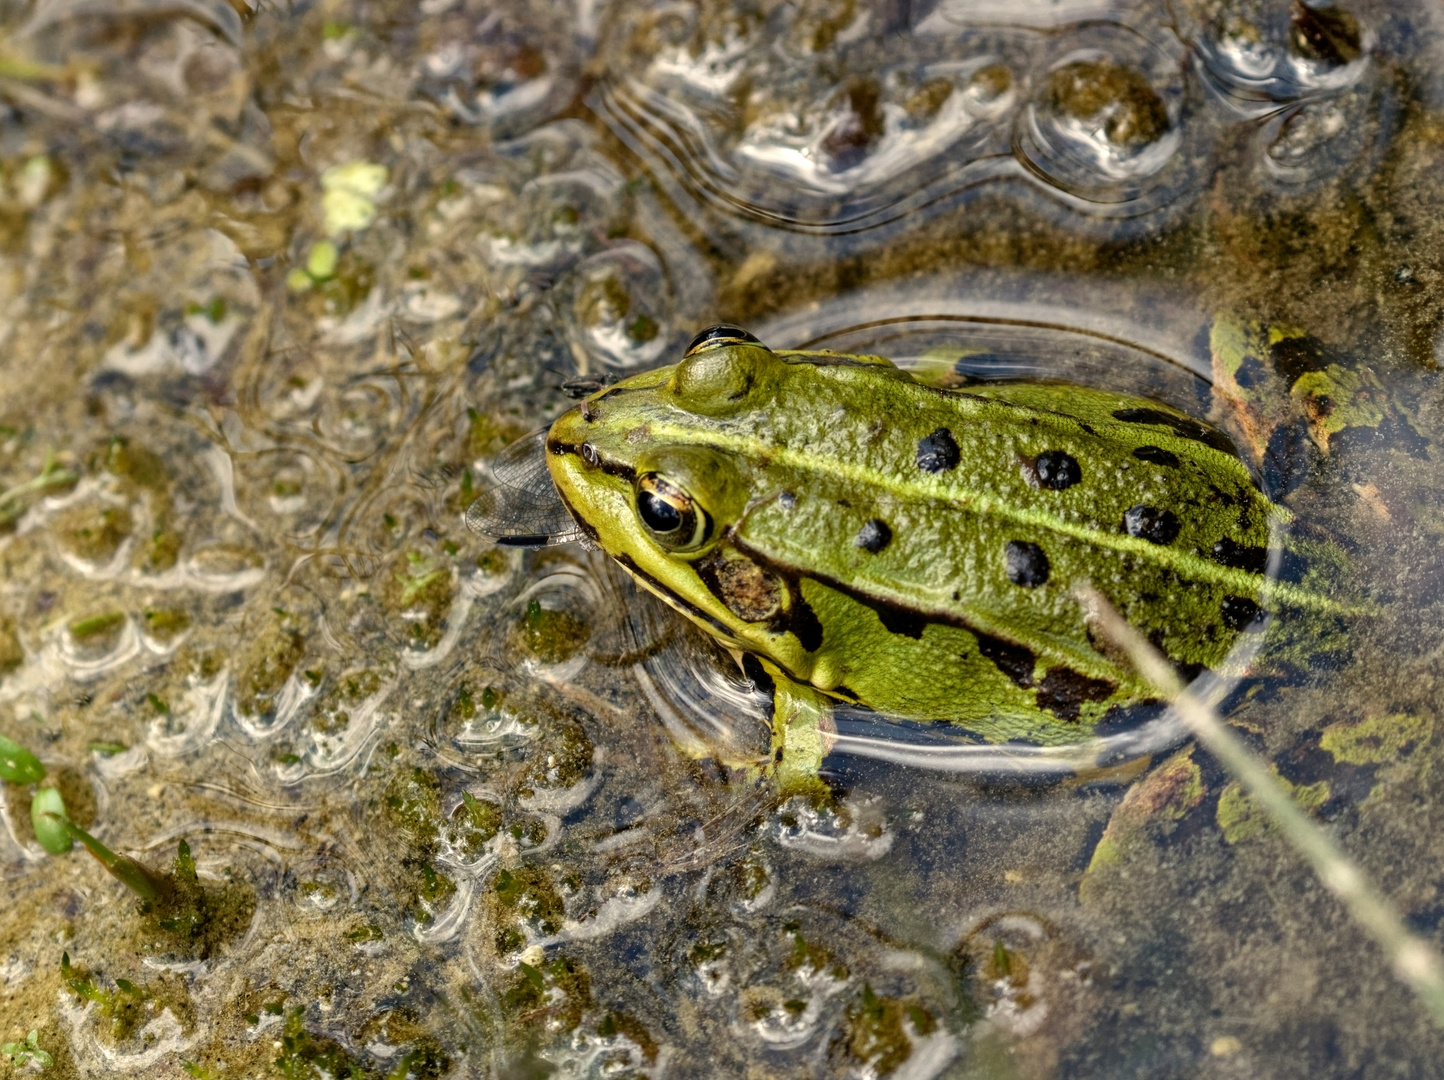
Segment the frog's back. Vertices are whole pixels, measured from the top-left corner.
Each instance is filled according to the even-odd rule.
[[[731,638],[771,659],[790,676],[888,713],[991,724],[994,734],[1040,737],[1051,723],[1089,721],[1143,694],[1129,674],[1092,641],[1071,587],[1085,579],[1101,590],[1181,666],[1216,666],[1256,615],[1273,509],[1220,434],[1166,405],[1100,390],[1040,383],[993,384],[952,390],[928,386],[880,359],[755,350],[630,381],[635,396],[617,395],[615,430],[607,425],[607,397],[584,429],[599,460],[644,452],[713,454],[739,491],[706,552],[667,564],[670,576],[643,572],[657,590],[719,614]],[[635,572],[644,550],[633,544],[621,557]]]

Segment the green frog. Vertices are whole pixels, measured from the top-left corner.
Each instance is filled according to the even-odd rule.
[[[605,551],[639,582],[735,652],[755,657],[775,685],[772,767],[786,783],[806,783],[821,763],[831,702],[850,702],[889,716],[956,723],[990,741],[1076,742],[1150,698],[1150,690],[1090,624],[1073,586],[1089,581],[1187,674],[1220,669],[1236,645],[1287,609],[1329,614],[1339,605],[1314,589],[1269,575],[1283,556],[1277,536],[1291,515],[1263,493],[1225,434],[1152,399],[1045,381],[961,385],[950,370],[902,370],[883,357],[769,348],[743,329],[723,325],[701,332],[679,362],[599,389],[553,423],[545,439],[545,465],[577,533]]]

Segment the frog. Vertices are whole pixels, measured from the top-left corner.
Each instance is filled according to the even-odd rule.
[[[881,356],[770,348],[743,328],[720,323],[699,333],[676,363],[596,388],[546,431],[544,463],[572,530],[540,537],[578,539],[600,548],[637,581],[740,657],[749,657],[773,688],[772,744],[765,764],[785,787],[814,783],[828,747],[829,711],[839,702],[888,717],[951,724],[991,743],[1073,744],[1158,704],[1152,690],[1099,632],[1075,588],[1087,581],[1190,677],[1224,668],[1236,647],[1291,610],[1330,615],[1338,605],[1322,592],[1269,574],[1284,558],[1279,536],[1291,513],[1266,495],[1231,439],[1216,427],[1153,399],[1068,383],[1033,381],[961,383],[949,369],[901,368]]]

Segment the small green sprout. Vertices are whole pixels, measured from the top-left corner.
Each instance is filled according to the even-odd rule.
[[[0,734],[0,780],[18,784],[36,783],[44,779],[46,771],[43,765],[29,750]]]
[[[168,884],[162,876],[134,858],[114,852],[66,817],[52,812],[45,812],[40,817],[61,823],[66,832],[75,840],[82,844],[110,873],[125,885],[143,901],[154,903],[168,893]]]
[[[149,995],[146,990],[123,978],[115,978],[115,990],[107,990],[97,984],[95,980],[77,971],[71,964],[67,952],[62,954],[62,977],[71,991],[79,998],[93,1002],[97,1005],[99,1013],[110,1020],[112,1033],[118,1037],[128,1037],[137,1027],[143,1014],[141,1010]]]
[[[65,825],[67,816],[62,796],[58,788],[47,786],[39,789],[31,799],[32,826],[37,840],[45,851],[53,855],[61,855],[71,851],[72,839]]]
[[[22,516],[26,508],[26,496],[45,493],[76,484],[80,474],[59,464],[51,451],[46,456],[39,474],[29,480],[0,493],[0,523],[14,522]]]
[[[38,1029],[31,1029],[24,1042],[8,1042],[0,1046],[0,1053],[8,1057],[14,1066],[19,1067],[33,1060],[43,1069],[48,1068],[54,1064],[52,1055],[38,1047]]]
[[[448,573],[444,566],[439,567],[423,554],[418,552],[407,552],[408,566],[405,573],[397,573],[394,578],[401,587],[400,605],[404,608],[414,603],[418,596]]]
[[[76,640],[86,640],[100,636],[122,625],[127,617],[121,611],[109,611],[70,622],[68,628],[70,633]]]

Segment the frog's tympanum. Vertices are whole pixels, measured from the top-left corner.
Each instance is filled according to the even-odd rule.
[[[640,582],[730,647],[759,659],[778,687],[775,756],[818,757],[818,744],[800,733],[830,696],[894,716],[959,723],[990,740],[1076,741],[1112,714],[1148,698],[1147,689],[1091,627],[1072,589],[1086,580],[1187,673],[1218,667],[1241,636],[1257,629],[1269,608],[1289,601],[1290,585],[1266,581],[1272,525],[1288,516],[1261,492],[1225,435],[1155,400],[1043,381],[939,387],[878,357],[811,351],[773,351],[739,328],[716,327],[699,335],[681,362],[602,388],[555,422],[546,439],[546,461],[557,489],[580,529]]]

